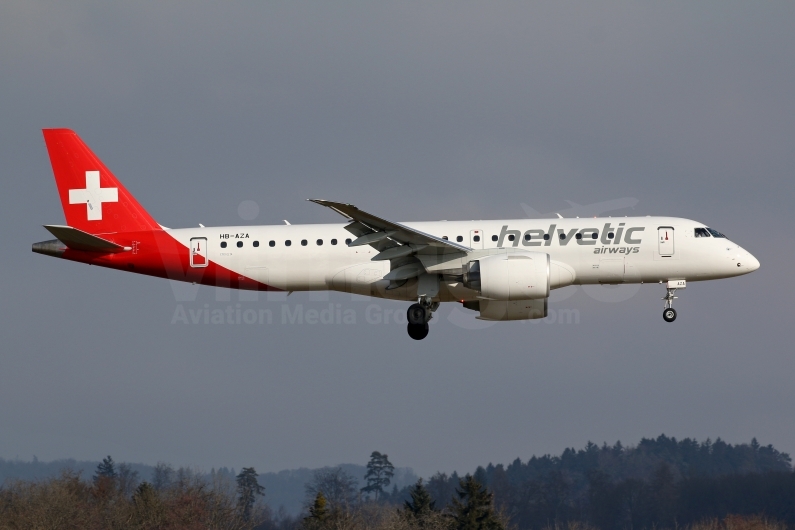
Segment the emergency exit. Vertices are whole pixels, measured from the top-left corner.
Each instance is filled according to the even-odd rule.
[[[203,238],[192,238],[190,241],[191,248],[190,249],[190,266],[195,268],[208,266],[207,249],[207,238],[201,237]]]

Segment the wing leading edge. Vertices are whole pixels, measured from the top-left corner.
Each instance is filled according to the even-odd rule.
[[[417,253],[445,254],[450,253],[469,253],[472,249],[463,245],[425,233],[402,224],[386,220],[357,208],[354,205],[318,199],[307,199],[310,201],[329,208],[352,221],[345,228],[357,237],[349,246],[355,246],[368,244],[380,252],[372,260],[391,260]]]

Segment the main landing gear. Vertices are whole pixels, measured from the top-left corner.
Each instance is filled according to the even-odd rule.
[[[429,329],[428,321],[432,318],[432,313],[437,310],[439,306],[439,302],[434,302],[428,297],[420,297],[417,303],[411,305],[407,311],[407,330],[410,337],[415,340],[422,340],[428,335]]]
[[[663,313],[663,317],[666,322],[673,322],[676,318],[677,314],[676,310],[672,308],[673,300],[679,297],[673,296],[676,291],[676,288],[667,287],[667,291],[666,296],[661,299],[665,301],[665,308]]]

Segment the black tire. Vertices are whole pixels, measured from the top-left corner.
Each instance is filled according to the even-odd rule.
[[[427,323],[423,324],[412,324],[408,323],[407,326],[407,330],[410,337],[415,340],[421,340],[428,336],[429,330],[429,326]]]
[[[673,322],[676,318],[677,314],[675,310],[672,308],[666,308],[663,313],[663,317],[666,322]]]
[[[427,323],[427,311],[421,304],[415,303],[410,306],[407,311],[407,320],[410,325],[422,325]]]

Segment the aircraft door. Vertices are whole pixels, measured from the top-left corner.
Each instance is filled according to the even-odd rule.
[[[674,228],[669,226],[658,227],[658,250],[660,255],[667,257],[673,256],[675,251],[674,238]]]
[[[189,261],[190,267],[197,268],[208,266],[207,241],[207,238],[203,237],[191,238],[190,243],[190,257]]]
[[[470,248],[476,249],[480,249],[484,248],[484,243],[483,239],[484,235],[483,231],[478,229],[479,230],[470,230],[470,239],[469,244]]]

